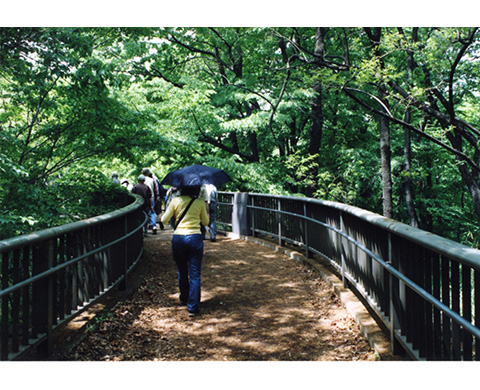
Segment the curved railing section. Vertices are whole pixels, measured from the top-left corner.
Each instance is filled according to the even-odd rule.
[[[91,305],[100,297],[117,285],[121,288],[126,288],[127,276],[141,258],[143,251],[143,235],[142,228],[146,221],[146,216],[142,210],[143,198],[135,195],[131,204],[117,211],[85,220],[5,240],[0,241],[0,302],[0,360],[17,360],[33,350],[40,356],[46,357],[50,354],[53,332],[58,326],[72,319]]]
[[[405,351],[415,360],[480,360],[477,352],[480,346],[480,251],[358,208],[338,203],[308,198],[221,192],[218,206],[217,219],[224,224],[226,229],[242,235],[267,235],[273,237],[281,246],[287,242],[298,246],[309,258],[316,254],[328,261],[340,274],[344,283],[359,295],[366,306],[389,333],[394,354]]]

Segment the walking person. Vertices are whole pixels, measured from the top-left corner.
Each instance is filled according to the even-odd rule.
[[[121,185],[125,187],[126,189],[127,187],[127,190],[131,192],[133,187],[133,185],[129,183],[128,179],[124,178],[121,181]]]
[[[217,225],[216,227],[216,206],[218,198],[217,189],[215,185],[211,184],[206,184],[202,186],[200,193],[201,193],[200,197],[205,201],[210,223],[209,222],[209,227],[210,239],[212,242],[216,242]],[[205,233],[201,232],[203,233],[205,240]]]
[[[161,220],[162,209],[166,192],[166,191],[163,186],[160,182],[158,178],[150,171],[150,176],[153,180],[155,188],[155,199],[154,204],[155,202],[154,210],[156,214],[156,219],[160,226],[160,230],[164,230],[164,226]]]
[[[152,196],[151,200],[152,208],[148,214],[149,220],[149,226],[152,231],[152,234],[157,234],[157,225],[155,209],[155,201],[157,197],[156,188],[155,183],[152,177],[152,174],[149,168],[142,168],[142,174],[145,178],[145,183],[151,190]]]
[[[112,182],[118,184],[120,184],[120,180],[118,178],[118,174],[116,171],[112,173]]]
[[[137,194],[143,197],[144,201],[143,207],[143,211],[148,215],[149,213],[152,209],[153,208],[151,198],[152,200],[152,196],[150,187],[145,184],[145,177],[143,174],[138,177],[138,183],[134,186],[133,187],[131,191],[132,193]],[[145,224],[144,235],[145,237],[146,235],[147,227]]]
[[[165,210],[167,209],[171,202],[173,198],[180,196],[180,192],[177,187],[173,186],[167,190],[165,200]],[[169,222],[169,223],[172,228],[174,228],[174,220],[173,216]]]
[[[201,268],[204,246],[201,232],[200,225],[208,225],[209,221],[203,200],[198,198],[200,186],[184,187],[181,190],[181,195],[172,199],[162,218],[163,224],[168,223],[171,218],[175,218],[175,228],[171,242],[173,257],[177,267],[178,275],[178,282],[180,293],[180,301],[186,305],[190,316],[194,316],[199,314],[199,307],[201,295]]]

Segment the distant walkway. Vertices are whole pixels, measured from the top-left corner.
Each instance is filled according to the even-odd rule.
[[[318,273],[294,260],[285,253],[240,239],[218,236],[217,242],[205,241],[205,253],[202,269],[202,289],[201,316],[189,319],[185,306],[179,304],[176,271],[170,248],[171,229],[166,229],[155,236],[150,234],[145,239],[148,269],[143,280],[135,293],[106,312],[99,314],[94,322],[95,328],[86,333],[84,339],[61,360],[127,361],[165,361],[201,360],[219,361],[274,360],[343,361],[392,359],[383,335],[379,345],[380,336],[376,333],[377,352],[371,347],[355,322],[333,290]]]

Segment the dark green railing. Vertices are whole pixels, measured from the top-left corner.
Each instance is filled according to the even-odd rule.
[[[112,288],[118,285],[122,288],[126,288],[127,276],[137,263],[143,252],[143,235],[142,228],[146,221],[146,217],[142,210],[143,199],[135,195],[130,205],[114,212],[93,218],[5,240],[0,241],[0,302],[0,360],[21,360],[25,354],[35,352],[38,356],[47,357],[51,350],[52,336],[55,329],[61,324],[74,318]]]
[[[338,203],[299,197],[276,196],[261,194],[243,194],[221,193],[219,206],[224,210],[220,214],[224,219],[216,218],[225,223],[228,229],[243,231],[242,235],[267,235],[278,241],[281,246],[287,243],[297,245],[309,258],[316,254],[327,260],[340,274],[344,283],[357,293],[382,326],[390,333],[394,353],[405,351],[415,360],[480,360],[478,353],[480,346],[480,251],[358,208]],[[236,214],[239,210],[247,217],[239,218]],[[240,226],[235,228],[234,220],[241,221]]]
[[[277,240],[280,245],[287,243],[297,245],[309,257],[319,255],[337,269],[345,284],[353,289],[390,334],[394,353],[405,351],[416,360],[480,360],[477,353],[480,343],[480,251],[363,210],[343,204],[306,198],[220,192],[216,219],[226,230],[242,235],[267,235]],[[101,295],[116,285],[126,283],[128,273],[136,264],[143,252],[143,237],[142,228],[146,221],[145,215],[141,210],[142,200],[138,198],[133,204],[110,214],[0,242],[1,267],[0,354],[2,360],[22,359],[23,354],[34,348],[48,355],[52,333],[57,326],[77,315]]]

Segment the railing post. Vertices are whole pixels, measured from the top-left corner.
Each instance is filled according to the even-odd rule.
[[[338,242],[339,242],[339,246],[338,250],[340,251],[341,261],[341,269],[342,283],[345,288],[349,286],[347,286],[347,281],[345,276],[346,270],[345,251],[343,247],[343,240],[342,236],[338,235],[337,235],[339,239]],[[343,215],[341,211],[339,212],[340,228],[341,233],[345,233],[343,217]]]
[[[128,248],[127,239],[123,239],[125,240],[122,240],[123,252],[123,263],[124,267],[123,272],[123,279],[119,286],[119,290],[125,291],[127,287],[127,283],[128,263]],[[123,232],[125,237],[128,233],[128,227],[127,218],[125,215],[124,220],[124,227]]]
[[[2,316],[1,315],[0,332],[0,360],[8,360],[9,347],[9,343],[8,324],[9,315],[8,294],[0,298],[1,304],[1,308],[0,308]],[[8,253],[0,254],[1,269],[0,278],[0,288],[5,290],[8,286],[8,273],[9,265],[8,261],[9,255]]]
[[[31,299],[29,286],[27,286],[22,289],[22,340],[21,342],[23,346],[27,346],[29,342],[29,329],[30,307]],[[22,279],[25,279],[29,277],[30,265],[30,257],[31,249],[28,245],[22,248]]]
[[[389,271],[389,299],[390,337],[391,348],[393,354],[400,354],[404,353],[404,350],[396,339],[395,334],[397,329],[400,329],[400,325],[399,318],[397,310],[400,310],[397,306],[400,302],[399,295],[399,285],[400,281],[394,279],[393,275]],[[388,237],[388,257],[389,258],[385,259],[387,263],[395,267],[397,266],[393,262],[393,254],[391,234],[389,232]],[[394,284],[396,280],[396,284]]]
[[[47,357],[50,355],[52,348],[53,313],[53,287],[54,275],[50,275],[43,281],[38,282],[40,287],[38,291],[39,295],[39,318],[38,329],[40,333],[46,333],[46,340],[39,345],[38,350],[38,354],[43,357]],[[52,238],[47,241],[45,248],[42,245],[39,249],[39,256],[36,260],[39,261],[40,273],[53,267],[55,251],[54,250],[54,239]]]
[[[306,257],[308,258],[312,258],[312,255],[309,246],[309,241],[308,222],[305,218],[304,221],[304,237],[305,245]],[[307,203],[305,202],[303,202],[303,206],[304,216],[307,217]]]
[[[232,222],[232,232],[241,236],[250,236],[250,231],[248,225],[247,211],[248,199],[248,193],[235,193],[233,199]]]
[[[12,352],[19,352],[19,339],[20,317],[19,319],[20,311],[20,291],[16,290],[13,294],[12,311],[12,324],[13,328],[12,333]],[[20,251],[16,249],[13,253],[13,279],[12,281],[14,285],[19,282],[20,278]]]
[[[48,310],[47,317],[48,315],[47,326],[47,335],[46,352],[46,356],[49,356],[52,350],[52,345],[53,341],[52,339],[54,318],[53,320],[54,310],[54,281],[55,275],[53,274],[48,277]],[[54,266],[54,259],[56,256],[56,250],[55,252],[56,245],[54,245],[55,239],[50,239],[48,247],[48,270]]]
[[[278,198],[278,208],[277,206],[278,212],[278,242],[279,246],[283,246],[282,235],[282,223],[281,204],[281,198]]]
[[[250,198],[252,203],[251,206],[253,206],[253,207],[250,214],[251,216],[251,234],[254,238],[256,235],[255,218],[256,214],[255,205],[255,197],[249,197],[249,200]]]

